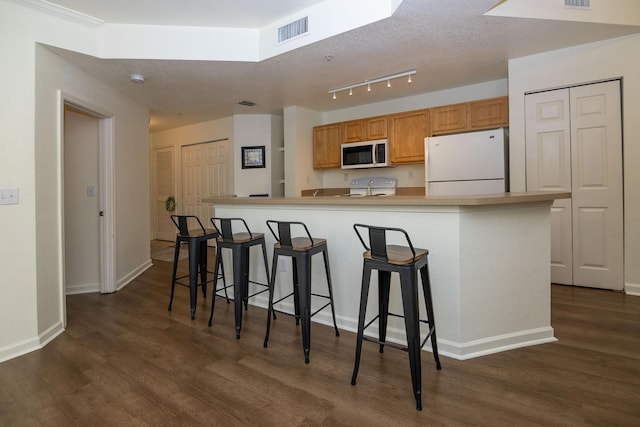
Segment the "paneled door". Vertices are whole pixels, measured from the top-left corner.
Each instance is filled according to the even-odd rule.
[[[154,149],[152,153],[152,172],[154,193],[153,197],[154,203],[153,207],[155,232],[155,238],[161,240],[166,240],[171,241],[175,240],[176,229],[170,218],[171,212],[166,209],[167,205],[167,199],[171,196],[176,197],[175,190],[174,147],[163,147],[165,148]]]
[[[569,89],[563,89],[527,95],[525,99],[526,103],[526,157],[527,161],[526,176],[528,190],[561,191],[571,191],[571,139],[569,97]],[[568,285],[573,284],[573,274],[572,199],[555,200],[551,208],[551,282]]]
[[[623,289],[623,200],[621,110],[619,80],[526,95],[527,190],[571,190],[572,201],[556,202],[552,207],[552,282],[618,290]]]
[[[229,174],[230,170],[228,150],[228,140],[217,141],[192,145],[182,147],[182,158],[183,208],[181,213],[198,216],[206,228],[210,218],[214,216],[213,205],[202,203],[202,199],[229,194],[230,181]]]

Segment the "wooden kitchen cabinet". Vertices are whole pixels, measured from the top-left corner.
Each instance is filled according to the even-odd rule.
[[[313,165],[314,169],[336,168],[340,168],[341,164],[341,150],[343,123],[335,123],[313,127]]]
[[[468,131],[508,126],[508,96],[469,102],[438,107],[431,109],[432,125],[431,131],[433,135]]]
[[[388,116],[381,116],[343,122],[343,142],[347,143],[352,142],[368,141],[372,140],[385,139],[388,137],[387,129],[388,125]]]
[[[450,132],[457,132],[467,130],[468,126],[468,103],[463,103],[459,104],[456,104],[433,108],[430,110],[432,123],[432,134],[438,134]]]
[[[390,159],[393,164],[407,164],[424,162],[424,139],[430,135],[430,122],[429,109],[391,115],[389,117],[389,143]]]
[[[386,114],[385,116],[381,116],[369,118],[364,120],[364,125],[366,140],[371,140],[388,139],[388,117]]]
[[[343,137],[342,142],[346,143],[353,142],[359,142],[364,140],[365,133],[364,120],[361,119],[357,120],[348,121],[343,123]]]
[[[472,129],[479,129],[503,126],[508,126],[509,121],[508,110],[508,97],[501,97],[491,99],[469,102],[469,122]]]

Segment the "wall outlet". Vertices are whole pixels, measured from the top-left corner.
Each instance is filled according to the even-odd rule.
[[[408,174],[409,179],[413,179],[414,175],[413,171],[411,169]]]
[[[17,204],[19,203],[19,188],[2,188],[0,191],[0,205]]]
[[[87,196],[90,197],[95,197],[95,186],[87,186]]]
[[[278,270],[282,272],[286,271],[286,260],[283,258],[279,258],[278,261]]]
[[[343,178],[345,182],[348,181],[348,173],[344,173]]]

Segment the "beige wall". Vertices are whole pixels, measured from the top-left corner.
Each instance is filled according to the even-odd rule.
[[[58,19],[6,1],[0,1],[0,54],[4,60],[0,72],[0,132],[3,136],[0,145],[0,185],[20,188],[20,204],[0,207],[0,222],[3,226],[3,243],[0,247],[0,267],[4,273],[0,285],[0,361],[38,348],[61,332],[64,324],[64,309],[62,264],[61,131],[62,116],[61,91],[113,115],[115,142],[116,196],[116,280],[121,287],[149,262],[149,218],[148,111],[94,78],[66,63],[37,43],[60,44],[80,51],[96,47],[98,42],[93,29]]]
[[[528,91],[562,87],[606,79],[622,77],[624,174],[625,270],[625,292],[640,295],[640,208],[640,125],[640,57],[634,52],[640,52],[640,36],[635,35],[531,56],[509,61],[510,131],[511,180],[512,190],[525,190],[525,129],[524,94]]]

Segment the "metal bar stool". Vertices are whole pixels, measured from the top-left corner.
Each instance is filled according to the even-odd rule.
[[[206,297],[207,275],[207,243],[209,239],[213,239],[219,236],[218,231],[211,229],[205,229],[200,220],[195,215],[171,215],[171,219],[178,229],[176,237],[172,278],[171,296],[167,311],[171,311],[175,287],[176,284],[190,287],[190,296],[191,318],[193,321],[195,315],[197,296],[197,287],[201,286],[204,298]],[[189,258],[189,274],[176,278],[180,247],[183,242],[188,245]],[[214,292],[218,276],[216,272],[212,281],[214,283]],[[189,283],[187,284],[179,281],[189,276]],[[198,273],[200,276],[200,285],[198,285]],[[224,274],[224,266],[221,269]],[[221,275],[224,283],[224,275]]]
[[[214,274],[218,273],[218,265],[222,266],[222,249],[226,248],[232,250],[233,266],[233,277],[235,320],[236,338],[239,340],[242,323],[242,302],[247,310],[248,304],[248,299],[255,296],[268,291],[269,273],[264,233],[252,233],[243,218],[225,218],[213,217],[210,222],[219,234],[217,241],[218,250],[216,256],[216,264]],[[249,263],[250,247],[260,245],[262,249],[267,284],[251,281],[249,277]],[[264,286],[264,289],[249,295],[249,283]],[[208,323],[211,327],[213,317],[216,293],[212,298],[210,319]],[[243,232],[233,233],[234,224],[243,226]]]
[[[264,343],[265,349],[268,343],[271,321],[271,316],[275,317],[274,305],[287,298],[293,296],[296,325],[301,321],[302,325],[303,348],[305,357],[305,363],[309,364],[310,340],[310,318],[330,305],[336,336],[340,336],[336,322],[333,298],[327,243],[325,239],[313,238],[305,224],[301,222],[267,220],[267,225],[275,239],[271,279],[269,287],[270,291],[268,312],[267,327]],[[292,258],[293,278],[293,292],[273,302],[275,281],[279,256],[288,256]],[[313,255],[322,252],[324,261],[328,289],[328,295],[312,293],[311,288],[311,259]],[[329,299],[326,304],[311,313],[311,296]],[[304,229],[305,237],[292,237],[291,232],[293,225],[299,231]],[[274,230],[273,226],[277,226],[277,234]],[[278,311],[284,314],[293,315],[286,312]]]
[[[379,351],[383,354],[384,346],[388,346],[409,352],[409,357],[413,390],[418,410],[422,410],[421,387],[421,350],[429,337],[430,339],[437,370],[441,369],[437,348],[435,321],[432,302],[428,266],[428,250],[414,248],[406,231],[400,228],[382,227],[360,224],[354,224],[353,228],[364,247],[362,285],[359,315],[355,363],[351,385],[355,385],[358,372],[363,340],[374,342],[380,345]],[[388,316],[404,318],[407,341],[407,347],[402,346],[385,341]],[[378,271],[379,293],[379,313],[365,325],[365,321],[371,274],[374,269]],[[392,272],[399,272],[404,316],[389,312],[390,279]],[[420,274],[428,320],[419,319],[419,305],[417,281],[418,270]],[[409,246],[387,245],[387,233],[401,233]],[[363,335],[364,330],[376,320],[379,322],[379,340]],[[420,322],[428,324],[429,332],[421,343]],[[368,246],[360,233],[366,230],[368,234]]]

